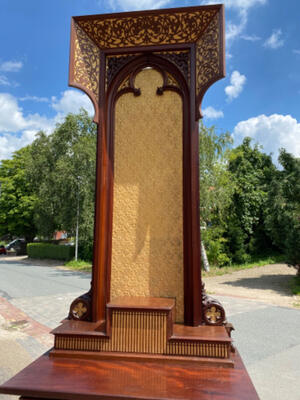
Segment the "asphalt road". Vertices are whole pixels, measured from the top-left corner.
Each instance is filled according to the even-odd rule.
[[[258,301],[225,296],[218,296],[227,312],[227,318],[234,326],[233,338],[256,388],[262,400],[300,400],[300,311],[295,309],[274,306]],[[21,310],[34,320],[50,328],[54,328],[67,314],[69,305],[74,298],[88,290],[90,286],[90,276],[86,274],[63,270],[57,268],[41,266],[34,266],[11,261],[0,260],[0,296],[7,300],[14,306]],[[39,350],[35,351],[32,358],[36,357]],[[0,354],[2,341],[0,336]],[[26,348],[25,341],[22,346]],[[0,357],[0,368],[2,362]]]
[[[30,265],[27,263],[3,260],[0,259],[0,272],[1,280],[0,295],[7,298],[16,298],[38,296],[49,296],[72,291],[87,290],[89,287],[90,278],[88,274],[84,274],[67,270],[63,270],[56,268],[51,268],[43,266],[38,266]]]

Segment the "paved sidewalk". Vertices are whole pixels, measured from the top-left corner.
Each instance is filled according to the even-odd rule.
[[[296,271],[283,265],[254,268],[254,270],[246,270],[223,276],[204,279],[209,293],[220,300],[226,310],[227,318],[235,327],[233,334],[234,341],[244,361],[248,371],[259,394],[261,400],[300,400],[300,386],[299,382],[300,370],[300,310],[293,309],[290,302],[294,299],[287,291],[287,282]],[[74,277],[71,271],[58,270],[58,265],[50,266],[44,265],[47,279],[51,279],[59,290],[55,292],[54,285],[47,295],[11,297],[8,293],[0,294],[0,383],[5,381],[53,346],[53,337],[49,332],[66,316],[68,308],[72,300],[84,291],[77,289],[77,284],[85,285],[89,284],[89,276],[83,275]],[[1,400],[17,399],[17,397],[0,395]],[[67,280],[66,291],[62,291],[62,280]],[[289,308],[277,306],[283,304],[285,296]],[[70,293],[70,279],[75,279]],[[24,260],[20,267],[20,273],[24,271]],[[37,266],[37,273],[41,273],[40,262]],[[28,263],[29,268],[25,271],[31,271],[33,265]],[[16,290],[11,287],[10,292]],[[39,288],[36,293],[40,292]]]
[[[53,338],[50,332],[50,328],[43,325],[34,320],[21,310],[15,307],[8,301],[0,296],[0,347],[1,351],[0,372],[0,382],[2,383],[14,375],[46,351],[53,346]],[[18,399],[19,397],[2,395],[0,394],[0,400]]]
[[[1,280],[0,289],[0,383],[6,381],[41,355],[53,347],[54,339],[50,332],[54,328],[58,326],[61,320],[67,316],[70,304],[75,298],[87,291],[90,285],[90,275],[63,269],[61,262],[45,260],[30,260],[26,257],[4,257],[0,256],[0,265]],[[18,397],[0,394],[0,400],[11,400],[18,399]]]

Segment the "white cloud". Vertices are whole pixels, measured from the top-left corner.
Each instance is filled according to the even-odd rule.
[[[282,33],[281,29],[273,30],[273,31],[271,35],[264,43],[264,47],[275,49],[282,47],[284,43],[284,40],[282,39],[281,38]]]
[[[300,55],[300,50],[298,49],[293,49],[293,53],[299,55]]]
[[[241,36],[242,33],[245,29],[247,24],[248,18],[248,14],[250,9],[256,6],[265,5],[268,0],[222,0],[226,7],[232,9],[238,13],[238,23],[231,22],[233,21],[228,21],[226,27],[226,41],[229,46],[234,40]],[[217,0],[207,0],[202,2],[202,4],[218,4],[221,2]]]
[[[239,24],[236,24],[229,20],[226,26],[226,41],[229,46],[235,39],[239,37],[244,30],[246,26],[247,22],[247,19],[245,15],[242,15],[240,19],[240,20]]]
[[[0,85],[6,86],[10,86],[11,85],[8,79],[5,75],[0,75]]]
[[[224,117],[223,111],[214,109],[212,106],[209,106],[202,110],[202,115],[208,119],[216,119]]]
[[[109,3],[111,7],[115,10],[119,8],[125,11],[137,10],[152,9],[157,9],[162,7],[168,4],[172,0],[109,0]],[[98,1],[100,2],[98,3],[102,5],[102,1]]]
[[[4,134],[0,134],[0,160],[5,159],[7,159],[11,157],[13,152],[29,144],[33,141],[38,130],[24,130],[21,135]]]
[[[244,86],[246,82],[246,78],[245,75],[240,74],[240,72],[236,70],[232,72],[230,79],[230,85],[225,87],[225,92],[228,97],[226,98],[230,101],[235,98],[237,98],[242,91]]]
[[[248,136],[254,139],[254,141],[262,145],[266,153],[273,153],[273,162],[277,164],[278,152],[279,148],[284,148],[295,156],[300,158],[300,123],[290,115],[273,114],[269,116],[263,114],[240,122],[235,127],[233,133],[234,140],[236,145],[240,144],[244,138]]]
[[[94,108],[91,101],[88,96],[81,92],[73,90],[66,90],[60,95],[62,95],[59,100],[53,96],[51,100],[52,100],[52,108],[56,110],[58,114],[56,118],[59,119],[63,118],[66,114],[71,113],[78,113],[81,107],[82,107],[88,111],[89,115],[94,115]]]
[[[7,61],[0,63],[0,71],[5,72],[17,72],[23,67],[23,63],[18,61]]]
[[[224,3],[226,7],[231,8],[237,9],[239,11],[244,10],[248,11],[247,10],[257,5],[262,5],[266,4],[268,0],[223,0],[222,4],[223,3]],[[208,0],[206,1],[202,1],[202,4],[218,4],[221,2],[219,1],[212,0]]]
[[[49,102],[49,99],[45,97],[31,96],[27,95],[23,97],[21,97],[17,100],[22,101],[26,101],[43,102]]]
[[[61,98],[53,97],[50,107],[56,110],[56,114],[52,119],[37,113],[33,114],[25,114],[22,108],[19,106],[17,98],[7,93],[0,93],[0,160],[10,158],[12,153],[20,148],[29,144],[33,141],[37,132],[42,130],[49,135],[55,127],[56,123],[61,122],[66,114],[70,112],[77,113],[81,107],[86,108],[91,116],[94,112],[93,106],[87,95],[74,90],[67,90],[61,94]],[[27,96],[23,98],[30,97],[36,98],[35,96]]]
[[[0,132],[15,132],[20,130],[26,128],[26,122],[22,110],[18,105],[16,98],[11,95],[7,93],[0,93]]]
[[[13,96],[7,93],[0,93],[0,160],[2,159],[9,158],[13,152],[22,147],[27,145],[33,141],[35,135],[39,130],[43,130],[47,133],[50,133],[53,127],[53,121],[38,114],[30,114],[25,116],[22,109],[18,104],[17,99]]]
[[[17,72],[22,68],[23,64],[22,62],[12,61],[7,61],[3,62],[0,62],[0,72]],[[10,86],[15,87],[19,85],[16,82],[12,81],[9,80],[6,75],[2,74],[0,74],[0,86]]]
[[[240,37],[244,40],[253,42],[261,40],[261,38],[255,35],[243,35]]]

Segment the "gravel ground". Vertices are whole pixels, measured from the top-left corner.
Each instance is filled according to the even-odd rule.
[[[220,276],[208,277],[204,278],[205,286],[208,294],[213,294],[253,299],[274,305],[286,307],[295,307],[295,303],[297,302],[297,296],[292,296],[290,288],[290,281],[292,277],[296,275],[296,270],[284,264],[274,264],[256,268],[241,270],[233,273]]]

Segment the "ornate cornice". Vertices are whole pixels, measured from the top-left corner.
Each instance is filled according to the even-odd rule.
[[[200,106],[204,94],[208,87],[217,80],[224,77],[222,53],[222,41],[220,29],[220,15],[218,12],[213,18],[205,31],[196,44],[196,89],[198,104]]]
[[[78,25],[74,23],[73,32],[73,49],[71,49],[71,55],[70,78],[69,84],[78,88],[84,91],[88,94],[92,101],[96,111],[98,102],[99,94],[100,57],[100,49],[95,44]]]
[[[102,49],[109,49],[126,47],[147,46],[169,44],[192,43],[196,42],[205,30],[208,25],[217,12],[217,9],[208,9],[204,10],[191,12],[171,12],[167,14],[146,14],[138,16],[128,16],[100,19],[97,18],[88,20],[84,19],[79,19],[75,21],[96,44]]]
[[[137,55],[153,49],[153,53],[167,59],[176,65],[184,76],[196,99],[196,108],[199,109],[204,93],[212,83],[224,76],[223,13],[223,6],[209,6],[189,7],[177,9],[146,11],[140,12],[73,17],[72,26],[70,69],[70,77],[69,84],[86,92],[92,100],[96,109],[95,119],[98,123],[98,106],[100,93],[104,94],[113,78],[124,65]],[[105,79],[100,81],[100,74],[105,75]],[[192,56],[191,50],[193,46],[195,50]],[[100,67],[100,58],[104,65]],[[197,118],[201,116],[199,111]]]

